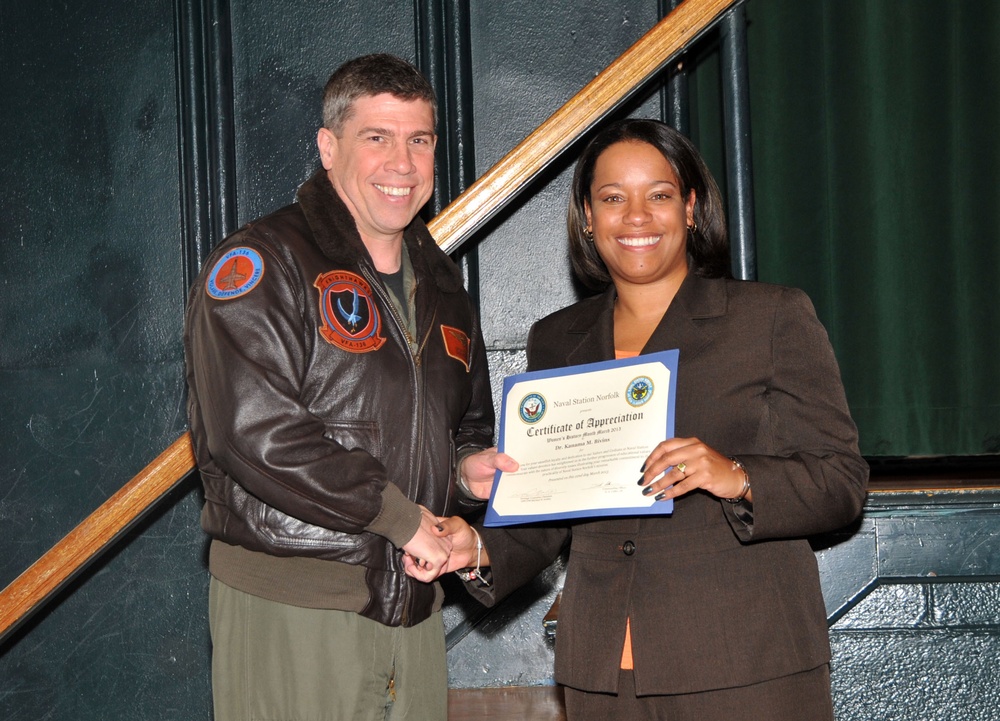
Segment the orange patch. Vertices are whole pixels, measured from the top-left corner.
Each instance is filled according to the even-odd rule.
[[[466,333],[459,329],[450,326],[442,325],[441,327],[445,349],[449,356],[463,363],[468,373],[470,366],[470,342]]]

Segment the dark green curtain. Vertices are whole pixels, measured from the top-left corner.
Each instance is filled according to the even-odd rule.
[[[866,456],[1000,454],[1000,141],[1000,2],[992,0],[752,0],[747,4],[755,200],[760,280],[798,286],[809,292],[834,344]],[[701,91],[702,105],[713,105],[712,92]]]

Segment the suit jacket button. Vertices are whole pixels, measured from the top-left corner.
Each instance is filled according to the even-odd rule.
[[[622,549],[623,552],[626,556],[630,556],[634,554],[636,548],[634,542],[629,540],[623,544]]]

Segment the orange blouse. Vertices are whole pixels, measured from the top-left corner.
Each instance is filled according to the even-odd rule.
[[[630,626],[630,619],[627,619],[626,631],[624,641],[620,664],[620,669],[631,670],[634,668],[633,662]],[[615,352],[616,359],[629,358],[638,356],[639,352],[628,351],[624,351],[616,349]]]

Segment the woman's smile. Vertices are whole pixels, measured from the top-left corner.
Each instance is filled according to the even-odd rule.
[[[620,236],[616,239],[622,245],[633,248],[640,248],[652,246],[658,243],[662,236],[660,235],[653,235],[651,236],[634,237]]]

